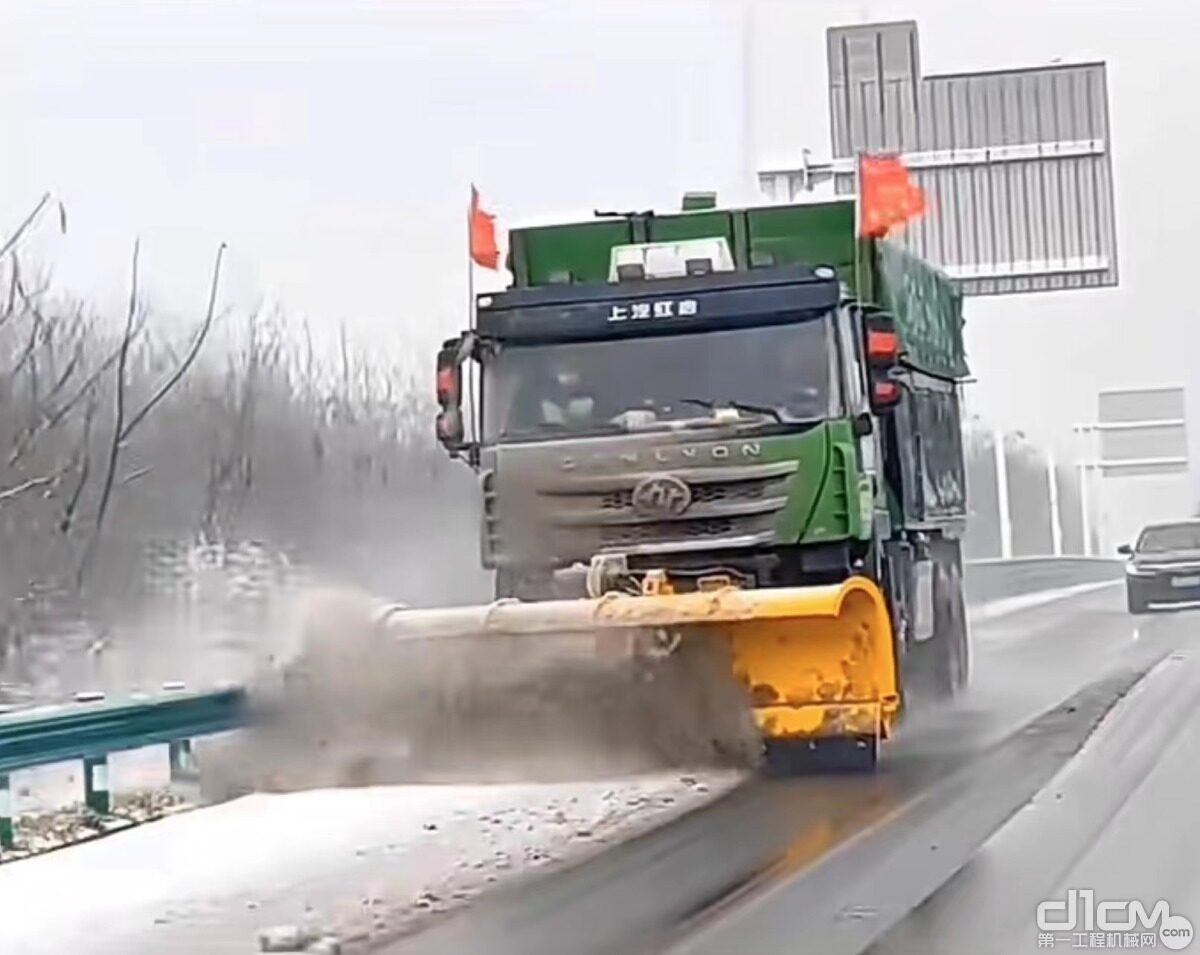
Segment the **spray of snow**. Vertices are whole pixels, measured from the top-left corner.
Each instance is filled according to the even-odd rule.
[[[340,589],[312,591],[297,605],[294,625],[298,638],[284,664],[261,674],[251,685],[257,723],[252,731],[210,743],[200,751],[205,795],[215,801],[246,792],[410,782],[550,781],[601,777],[673,767],[705,765],[747,766],[756,758],[757,738],[744,697],[714,645],[686,642],[674,656],[649,666],[630,660],[597,658],[592,640],[578,638],[480,637],[399,644],[370,625],[377,602],[365,594]]]

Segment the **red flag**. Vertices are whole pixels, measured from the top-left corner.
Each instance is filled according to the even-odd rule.
[[[891,228],[922,214],[925,209],[924,192],[913,182],[899,157],[894,155],[864,155],[859,159],[859,184],[860,234],[875,238],[884,237]]]
[[[469,220],[470,254],[473,261],[482,267],[497,271],[499,264],[499,252],[497,243],[494,216],[486,212],[480,207],[478,191],[472,184]]]

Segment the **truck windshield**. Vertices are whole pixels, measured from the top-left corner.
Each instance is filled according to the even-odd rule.
[[[837,411],[836,351],[830,315],[816,315],[785,324],[688,334],[598,341],[503,347],[488,360],[484,375],[485,432],[488,440],[547,438],[569,434],[595,434],[713,419],[715,409],[733,406],[739,419],[792,422],[828,418]]]

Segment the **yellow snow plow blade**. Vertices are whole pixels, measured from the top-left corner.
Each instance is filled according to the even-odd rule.
[[[827,737],[888,737],[900,707],[890,618],[883,595],[873,581],[854,576],[836,585],[789,588],[740,589],[730,586],[688,593],[610,594],[591,599],[537,602],[503,601],[485,606],[425,610],[386,606],[375,619],[386,635],[398,639],[536,634],[610,637],[648,635],[662,643],[710,635],[725,644],[734,677],[745,687],[758,727],[767,739],[817,739]]]
[[[883,739],[889,737],[900,706],[890,617],[883,597],[874,583],[864,578],[852,578],[840,584],[817,587],[750,591],[760,596],[753,618],[728,630],[734,675],[747,686],[756,722],[766,738],[813,738],[869,735]]]

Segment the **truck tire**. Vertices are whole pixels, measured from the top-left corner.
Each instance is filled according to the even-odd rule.
[[[970,669],[970,649],[965,597],[963,588],[961,550],[957,540],[938,539],[930,543],[930,556],[934,563],[933,599],[934,605],[933,637],[913,645],[908,652],[908,678],[913,683],[917,699],[944,700],[958,695],[968,684]]]

